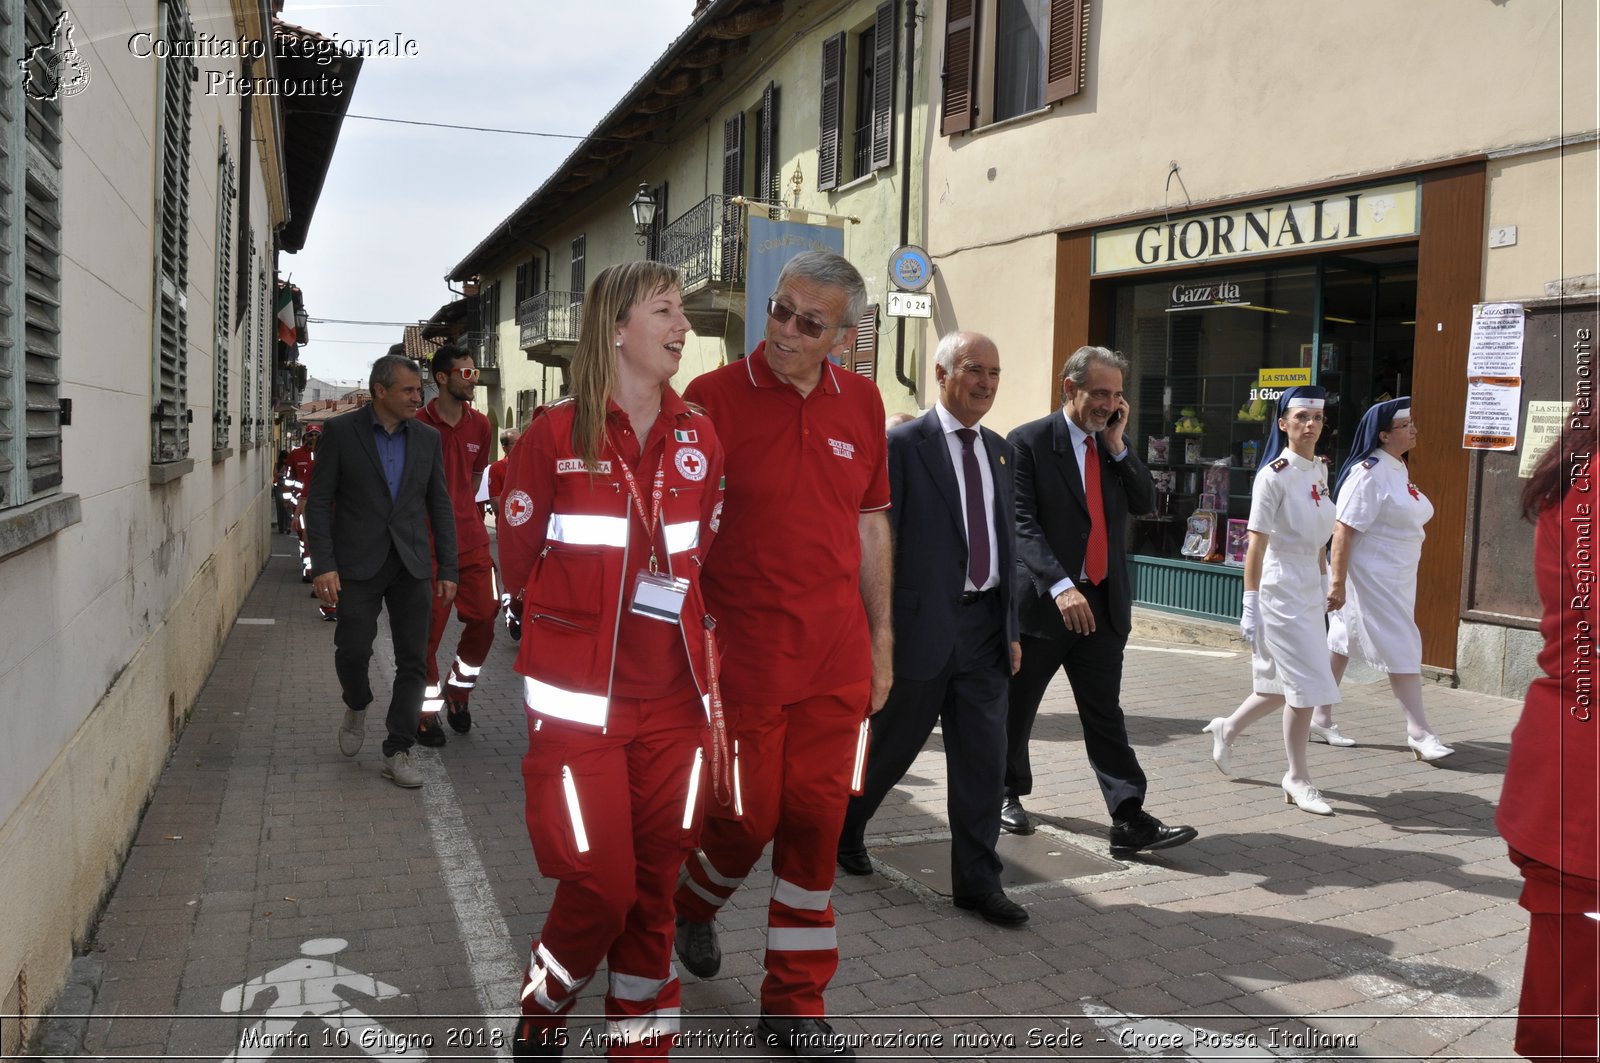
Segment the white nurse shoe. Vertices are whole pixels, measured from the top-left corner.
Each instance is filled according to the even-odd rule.
[[[1453,754],[1456,750],[1443,744],[1436,735],[1429,734],[1420,739],[1407,738],[1407,744],[1413,753],[1416,760],[1430,762],[1438,760]]]
[[[1309,738],[1321,741],[1331,746],[1350,747],[1357,745],[1355,740],[1343,735],[1336,724],[1324,727],[1313,722],[1310,726]]]
[[[1310,784],[1304,784],[1293,781],[1287,773],[1282,780],[1286,803],[1295,805],[1302,810],[1318,815],[1333,815],[1333,809],[1321,796],[1317,788]]]

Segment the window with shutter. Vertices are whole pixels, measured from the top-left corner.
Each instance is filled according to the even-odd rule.
[[[19,13],[8,3],[0,13],[0,507],[17,506],[57,492],[62,482],[59,393],[61,268],[60,259],[62,136],[60,101],[35,99],[23,91],[17,61],[29,41],[49,40],[57,12],[37,0],[28,0]]]
[[[840,182],[844,92],[843,77],[846,37],[845,33],[841,32],[824,39],[822,51],[819,146],[817,186],[819,190],[829,190],[837,187]]]
[[[251,282],[244,291],[245,313],[245,327],[244,340],[241,351],[239,437],[241,449],[254,445],[254,434],[252,397],[257,360],[256,346],[258,321],[260,314],[257,304],[256,278],[252,273]],[[250,245],[254,243],[253,229],[250,233]]]
[[[975,49],[977,32],[977,0],[949,0],[945,38],[942,94],[941,133],[947,135],[968,130],[973,126],[976,104],[975,83],[977,64]]]
[[[996,0],[994,84],[993,89],[993,120],[1000,121],[1043,107],[1043,83],[1049,0]]]
[[[1088,0],[1050,0],[1048,43],[1043,101],[1048,104],[1076,95],[1083,88],[1087,41],[1085,29],[1088,12]]]
[[[235,271],[235,330],[253,308],[253,289],[256,281],[254,257],[256,250],[253,239],[250,215],[252,156],[251,121],[251,95],[241,93],[239,123],[240,135],[239,158],[239,204],[236,238],[238,249]]]
[[[172,55],[159,65],[161,115],[156,218],[155,329],[153,361],[152,462],[158,464],[183,460],[189,453],[187,389],[187,330],[190,149],[194,60],[185,56],[192,52],[193,28],[181,0],[163,0],[161,34]]]
[[[724,121],[724,142],[722,191],[725,198],[722,207],[720,251],[723,278],[743,277],[742,265],[741,214],[738,206],[728,201],[731,197],[741,196],[744,190],[744,114],[741,110]]]
[[[252,435],[252,445],[269,442],[269,435],[266,430],[267,419],[260,416],[257,411],[270,405],[269,376],[279,344],[276,338],[276,316],[271,279],[263,254],[257,273],[257,324],[252,393],[256,401],[243,404],[243,418],[251,420],[256,431]],[[255,243],[255,232],[251,229],[251,244]]]
[[[233,322],[231,299],[233,278],[231,261],[233,204],[236,195],[234,165],[229,150],[226,132],[219,128],[215,281],[215,319],[214,338],[213,451],[220,451],[229,446],[231,417],[229,408],[230,360],[230,344]]]
[[[755,185],[755,197],[769,203],[778,203],[781,199],[781,174],[778,151],[778,88],[775,82],[769,82],[764,91],[758,119],[758,141],[757,174]]]
[[[870,167],[874,170],[890,166],[893,161],[894,97],[896,6],[895,0],[885,0],[876,10],[872,34],[873,48],[871,83]]]
[[[868,305],[857,324],[857,336],[851,352],[851,363],[849,367],[852,371],[875,381],[876,375],[878,344],[878,305]]]
[[[516,267],[515,284],[515,304],[520,307],[521,303],[528,297],[528,289],[527,278],[529,266],[526,262]]]
[[[571,253],[570,290],[576,299],[581,299],[586,283],[586,235],[580,235],[571,242]],[[497,302],[498,292],[493,293]],[[497,324],[497,312],[494,320]]]

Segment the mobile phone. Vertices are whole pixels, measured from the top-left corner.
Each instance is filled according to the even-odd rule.
[[[1112,413],[1107,422],[1108,426],[1119,424],[1124,414],[1120,407]]]

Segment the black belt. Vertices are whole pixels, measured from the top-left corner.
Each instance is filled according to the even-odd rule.
[[[962,592],[959,598],[960,604],[964,606],[972,604],[998,593],[999,588],[995,587],[982,591],[966,591]]]

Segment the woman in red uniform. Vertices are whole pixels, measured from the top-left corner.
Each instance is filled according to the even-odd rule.
[[[709,418],[685,404],[667,382],[677,372],[688,327],[675,270],[647,260],[607,268],[591,284],[572,368],[572,396],[548,407],[529,427],[513,452],[499,511],[501,563],[508,588],[519,588],[523,634],[515,667],[524,677],[530,741],[523,763],[527,825],[540,871],[559,884],[527,970],[514,1049],[517,1059],[559,1056],[568,1041],[565,1016],[603,959],[609,968],[604,1043],[612,1058],[664,1058],[677,1039],[679,985],[670,962],[674,931],[672,894],[678,869],[697,842],[704,788],[727,799],[726,742],[715,688],[716,648],[698,585],[701,562],[719,523],[723,456]]]
[[[1596,684],[1596,638],[1600,633],[1600,611],[1597,607],[1597,521],[1600,517],[1600,468],[1595,465],[1597,434],[1592,412],[1574,405],[1562,438],[1543,456],[1523,494],[1524,515],[1535,521],[1535,579],[1542,605],[1540,667],[1544,674],[1530,685],[1521,717],[1514,730],[1496,824],[1525,880],[1520,902],[1530,913],[1530,932],[1514,1048],[1531,1059],[1596,1059],[1600,985],[1600,759],[1600,691]]]

